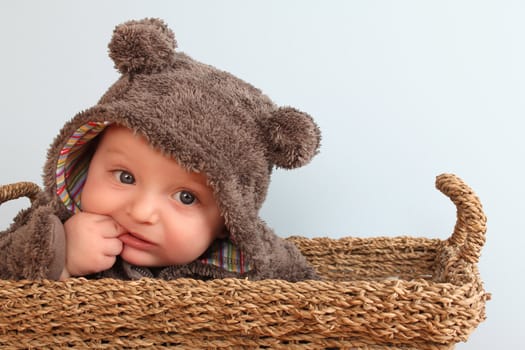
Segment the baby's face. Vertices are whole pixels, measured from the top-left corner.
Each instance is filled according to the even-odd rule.
[[[111,125],[102,137],[90,164],[86,181],[81,196],[81,207],[83,211],[110,216],[128,232],[118,238],[125,244],[120,257],[131,264],[143,266],[164,266],[189,263],[202,255],[215,239],[224,233],[224,223],[212,192],[206,182],[206,177],[201,174],[188,172],[171,159],[150,147],[144,138],[134,134],[127,128]]]

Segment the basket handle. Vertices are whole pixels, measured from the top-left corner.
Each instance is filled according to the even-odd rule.
[[[0,204],[12,200],[22,197],[28,197],[32,203],[38,194],[41,190],[39,186],[32,182],[18,182],[13,184],[0,185]]]
[[[459,257],[470,263],[478,263],[481,251],[485,242],[486,222],[486,217],[484,213],[479,199],[471,188],[462,180],[454,174],[441,174],[436,179],[436,187],[444,194],[455,204],[457,211],[457,219],[453,234],[447,241],[450,246],[454,246],[458,248]]]

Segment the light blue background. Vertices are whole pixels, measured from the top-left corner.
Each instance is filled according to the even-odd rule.
[[[519,349],[524,331],[524,253],[525,143],[523,139],[525,103],[525,3],[520,1],[250,1],[52,1],[4,0],[0,2],[0,48],[1,184],[28,179],[41,184],[41,171],[47,148],[65,121],[94,103],[117,77],[106,50],[114,25],[132,18],[163,17],[174,30],[181,49],[197,59],[229,71],[262,89],[278,104],[295,106],[313,115],[323,132],[322,153],[307,167],[292,171],[276,171],[262,216],[280,235],[329,236],[381,236],[408,235],[446,239],[455,224],[455,209],[448,199],[434,189],[434,177],[443,172],[453,172],[463,178],[480,196],[489,219],[487,240],[479,266],[486,289],[494,294],[487,306],[488,320],[475,331],[467,344],[459,344],[456,349]],[[5,204],[0,210],[0,227],[5,229],[19,208],[29,205],[25,199]]]

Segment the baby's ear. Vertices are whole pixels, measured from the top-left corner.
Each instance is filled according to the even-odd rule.
[[[300,167],[307,164],[318,152],[321,136],[320,130],[311,117],[307,114],[291,107],[281,107],[272,112],[265,126],[267,136],[269,157],[270,161],[279,167],[289,169]]]

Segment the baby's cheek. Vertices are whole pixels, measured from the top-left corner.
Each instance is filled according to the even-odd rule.
[[[93,212],[93,207],[91,204],[92,202],[89,193],[87,193],[84,191],[83,191],[80,198],[80,208],[82,211],[89,212]]]
[[[174,264],[184,264],[192,262],[204,253],[208,248],[211,243],[206,239],[197,233],[185,231],[187,232],[175,234],[171,233],[165,241],[166,245],[164,248],[167,254]]]
[[[82,192],[80,200],[80,207],[82,211],[91,213],[96,214],[105,215],[109,215],[111,212],[111,206],[115,199],[113,199],[104,193],[104,191],[93,191],[88,187],[86,192],[86,187]]]

